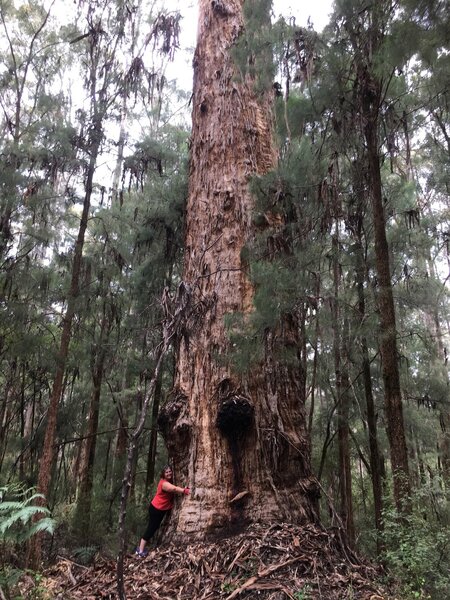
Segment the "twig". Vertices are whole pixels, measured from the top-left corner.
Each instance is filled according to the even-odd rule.
[[[253,585],[257,580],[267,576],[280,569],[288,565],[298,561],[302,557],[296,557],[291,559],[275,565],[273,565],[259,572],[257,576],[254,576],[249,579],[239,588],[238,588],[227,597],[226,600],[231,600],[241,593],[243,591]]]
[[[62,555],[57,555],[57,558],[62,561],[71,563],[82,569],[88,570],[89,568],[88,566],[80,564],[73,560],[67,557],[61,556]]]

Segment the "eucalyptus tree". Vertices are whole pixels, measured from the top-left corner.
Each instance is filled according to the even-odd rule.
[[[266,330],[261,342],[261,361],[248,372],[237,372],[228,356],[231,348],[228,327],[236,334],[252,316],[255,289],[250,279],[245,247],[256,231],[252,216],[254,199],[249,189],[249,177],[264,174],[276,164],[271,108],[272,98],[272,75],[263,74],[270,60],[266,42],[259,46],[255,33],[268,32],[270,1],[251,1],[199,2],[200,17],[197,46],[194,59],[193,123],[186,226],[183,281],[193,313],[177,340],[175,385],[159,419],[176,470],[192,491],[190,498],[177,512],[172,524],[176,532],[202,536],[209,532],[229,531],[249,521],[309,521],[316,518],[318,487],[312,475],[304,401],[303,365],[298,360],[298,314],[288,313]],[[286,351],[293,352],[293,361],[282,362],[279,358]],[[277,221],[277,215],[268,214],[267,219]]]

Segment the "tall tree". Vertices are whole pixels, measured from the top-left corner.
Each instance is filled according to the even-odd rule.
[[[408,509],[410,492],[409,469],[403,413],[402,396],[399,373],[396,317],[392,286],[389,248],[386,231],[386,220],[381,173],[380,140],[381,111],[384,97],[387,91],[392,73],[388,72],[380,73],[376,62],[381,59],[381,50],[394,14],[395,2],[383,1],[369,7],[360,5],[361,10],[357,13],[353,2],[344,3],[343,19],[355,56],[354,60],[359,118],[366,145],[368,170],[369,189],[372,209],[376,271],[378,283],[377,295],[380,324],[380,349],[382,361],[387,429],[389,439],[394,486],[394,496],[397,508],[401,511]]]
[[[311,472],[304,402],[304,375],[300,361],[297,317],[295,313],[283,315],[277,326],[265,331],[263,358],[249,373],[241,374],[234,370],[227,356],[231,349],[225,321],[239,315],[242,326],[251,318],[254,290],[251,284],[244,249],[254,234],[252,222],[253,197],[249,190],[249,177],[264,174],[276,164],[276,153],[273,139],[271,104],[272,88],[253,75],[268,60],[264,42],[259,49],[260,63],[252,52],[239,70],[232,50],[245,29],[249,48],[256,31],[263,32],[269,28],[269,2],[265,0],[208,2],[200,0],[198,39],[194,62],[193,124],[185,246],[184,281],[189,291],[191,304],[196,310],[178,340],[175,386],[170,399],[163,409],[160,422],[179,479],[192,488],[191,497],[177,513],[173,525],[177,531],[200,535],[229,530],[254,520],[310,520],[316,517],[317,486]],[[278,356],[287,350],[295,357],[283,363]]]

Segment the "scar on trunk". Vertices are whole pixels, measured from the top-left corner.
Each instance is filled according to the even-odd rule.
[[[229,440],[232,438],[243,438],[254,423],[254,408],[250,400],[232,388],[231,380],[225,378],[219,385],[219,408],[216,420],[216,425],[223,435]]]
[[[254,407],[250,400],[235,389],[230,379],[225,379],[218,385],[219,406],[216,421],[216,426],[227,441],[229,451],[231,459],[232,475],[232,516],[238,518],[237,513],[241,513],[249,495],[244,489],[245,485],[242,465],[246,439],[254,424]]]
[[[187,454],[186,450],[189,446],[192,432],[192,423],[189,415],[188,400],[187,396],[180,390],[175,388],[171,393],[168,399],[160,411],[158,419],[158,427],[161,432],[167,447],[169,451],[169,455],[175,459],[179,465],[181,470],[186,466],[187,458]]]

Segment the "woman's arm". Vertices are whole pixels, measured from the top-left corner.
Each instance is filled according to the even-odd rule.
[[[167,492],[182,494],[188,495],[190,492],[189,488],[186,487],[184,488],[179,487],[172,484],[167,481],[164,481],[162,485],[162,489]]]

